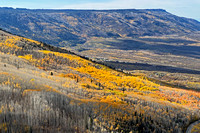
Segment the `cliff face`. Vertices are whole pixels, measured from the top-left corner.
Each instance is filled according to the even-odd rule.
[[[66,45],[71,44],[84,43],[88,38],[93,37],[135,37],[148,35],[153,36],[157,35],[178,34],[189,33],[194,32],[200,30],[200,23],[195,20],[179,17],[169,13],[166,11],[161,9],[141,10],[130,9],[128,10],[33,10],[23,9],[1,8],[0,11],[0,26],[1,28],[16,34],[48,43],[55,45]]]

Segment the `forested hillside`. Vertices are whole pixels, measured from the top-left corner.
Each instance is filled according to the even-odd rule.
[[[29,39],[9,34],[5,32],[1,31],[0,36],[0,117],[0,132],[12,132],[16,131],[23,132],[109,132],[170,132],[184,132],[191,122],[200,119],[200,92],[193,90],[189,90],[167,87],[151,81],[142,75],[133,75],[114,70],[110,68],[74,54],[68,51]]]

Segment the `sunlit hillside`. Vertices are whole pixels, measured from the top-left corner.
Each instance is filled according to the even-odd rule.
[[[189,125],[194,121],[200,119],[200,92],[196,91],[168,87],[152,82],[142,75],[135,76],[114,70],[110,68],[74,54],[65,50],[22,37],[12,35],[1,31],[0,34],[0,108],[0,132],[12,132],[16,131],[23,132],[113,132],[184,132]]]

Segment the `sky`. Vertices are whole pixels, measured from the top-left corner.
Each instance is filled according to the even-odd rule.
[[[0,7],[10,7],[19,8],[40,9],[164,9],[173,14],[184,17],[192,18],[197,20],[200,21],[200,0],[0,0]]]

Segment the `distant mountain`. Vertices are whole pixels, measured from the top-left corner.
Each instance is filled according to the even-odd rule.
[[[0,28],[22,36],[41,41],[54,45],[61,46],[71,45],[85,42],[91,37],[128,37],[149,36],[161,35],[176,34],[182,34],[200,31],[200,22],[195,20],[176,16],[164,10],[160,9],[144,9],[138,10],[134,9],[118,10],[37,10],[5,8],[0,8]]]

